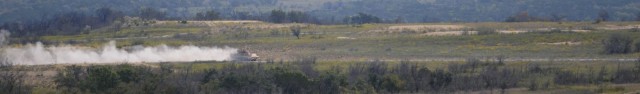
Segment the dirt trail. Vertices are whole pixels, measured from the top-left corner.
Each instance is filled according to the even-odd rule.
[[[640,28],[640,25],[607,25],[603,27],[599,27],[598,29],[607,30],[624,30],[629,29]]]
[[[441,31],[457,30],[462,29],[467,27],[460,25],[400,25],[398,26],[391,26],[387,28],[390,30],[406,30],[404,29],[419,31],[424,30]]]
[[[638,58],[507,58],[503,60],[506,62],[591,62],[595,61],[612,62],[635,62],[639,60]],[[469,58],[425,58],[421,59],[408,59],[410,60],[404,59],[381,59],[378,61],[391,62],[409,61],[412,62],[462,62],[467,60]],[[341,61],[354,62],[360,62],[375,61],[375,59],[347,59],[349,60],[343,59],[318,59],[318,61],[322,61],[331,62],[338,61],[343,62]],[[488,57],[489,58],[476,58],[483,61],[486,60],[493,61],[497,61],[496,58],[492,58]],[[261,61],[254,61],[254,63],[263,63],[267,61],[265,61],[259,60]],[[285,61],[292,61],[290,60],[282,60]]]

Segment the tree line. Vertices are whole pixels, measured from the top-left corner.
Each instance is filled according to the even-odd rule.
[[[359,12],[374,14],[384,19],[390,19],[401,17],[409,22],[463,22],[504,21],[510,14],[516,14],[521,11],[529,11],[530,15],[541,16],[550,16],[550,14],[557,14],[565,16],[567,21],[594,21],[598,19],[596,13],[602,10],[610,11],[610,17],[609,21],[634,21],[640,11],[638,2],[633,0],[574,0],[568,1],[546,0],[474,0],[470,1],[464,0],[450,0],[444,1],[422,0],[367,1],[353,0],[332,1],[320,0],[309,0],[309,2],[293,3],[280,3],[285,2],[299,2],[300,0],[219,0],[141,0],[134,1],[128,0],[113,0],[108,2],[97,0],[76,0],[54,1],[41,1],[5,0],[0,8],[5,9],[0,16],[0,23],[41,18],[38,16],[34,16],[69,12],[76,11],[89,12],[102,7],[112,7],[116,10],[121,10],[127,13],[133,13],[137,11],[142,7],[150,7],[160,9],[166,12],[169,17],[178,17],[176,18],[196,16],[193,11],[217,10],[224,17],[230,17],[237,14],[248,14],[254,16],[258,14],[267,13],[274,9],[293,10],[298,10],[306,12],[314,16],[318,16],[321,21],[334,21],[337,23],[341,22],[342,17],[350,16]],[[371,7],[373,6],[387,6],[385,7]]]
[[[564,21],[568,21],[568,16],[562,14],[556,13],[550,14],[550,15],[546,17],[542,16],[533,16],[528,13],[529,12],[523,11],[508,17],[503,21],[506,22],[556,22],[561,23]],[[597,24],[602,22],[611,21],[612,19],[610,12],[605,10],[601,10],[603,11],[598,12],[596,17],[594,20],[594,24]],[[640,13],[637,13],[634,18],[629,20],[630,21],[640,21]]]
[[[327,20],[319,20],[324,17],[315,15],[309,12],[299,11],[286,11],[277,9],[267,13],[232,12],[234,13],[224,14],[215,10],[211,10],[195,13],[195,15],[191,17],[176,17],[168,16],[168,12],[153,8],[143,8],[133,13],[129,13],[105,7],[96,10],[92,13],[75,12],[71,12],[50,16],[44,16],[37,20],[12,22],[8,23],[0,23],[0,28],[5,29],[10,31],[14,37],[22,37],[26,39],[26,41],[33,40],[37,40],[37,36],[52,35],[72,35],[86,33],[92,30],[98,29],[107,26],[114,26],[114,31],[118,31],[120,25],[127,20],[123,17],[139,17],[142,21],[157,20],[181,20],[181,22],[185,23],[189,20],[256,20],[274,23],[301,23],[324,24],[346,24],[354,26],[359,26],[360,24],[375,23],[398,23],[405,22],[403,17],[398,17],[394,19],[384,19],[375,15],[361,12],[354,15],[346,16],[341,21]],[[560,14],[552,14],[548,17],[531,16],[527,11],[524,11],[508,17],[503,21],[508,22],[520,22],[543,21],[550,21],[562,23],[562,21],[567,21],[567,16]],[[602,11],[597,14],[597,20],[593,23],[598,23],[611,20],[610,12],[606,11]],[[636,18],[640,21],[640,15]]]
[[[292,11],[274,10],[269,13],[259,14],[251,14],[244,12],[239,12],[233,13],[231,17],[225,17],[220,13],[214,10],[205,11],[197,13],[192,17],[170,17],[166,15],[169,13],[153,8],[143,8],[134,13],[128,13],[106,7],[95,10],[93,13],[73,12],[63,13],[49,17],[44,15],[42,19],[27,21],[21,21],[5,23],[0,23],[0,28],[10,31],[14,37],[22,37],[26,39],[33,38],[32,40],[37,40],[37,36],[52,35],[73,35],[87,33],[92,30],[93,30],[112,25],[116,29],[112,31],[117,31],[126,20],[125,17],[139,17],[142,21],[163,20],[181,20],[184,22],[188,22],[185,20],[257,20],[275,23],[305,23],[322,24],[318,19],[305,12],[299,11]],[[366,14],[361,13],[353,19],[356,23],[369,23],[380,22],[379,18]],[[372,21],[367,21],[371,18],[377,18]],[[134,25],[142,25],[137,23]]]

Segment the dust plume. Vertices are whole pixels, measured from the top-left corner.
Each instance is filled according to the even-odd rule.
[[[201,47],[190,45],[176,47],[172,47],[164,45],[144,47],[145,46],[136,46],[126,50],[117,48],[115,42],[113,41],[107,43],[100,48],[96,48],[76,46],[67,45],[59,46],[45,46],[40,42],[33,44],[28,44],[21,47],[2,47],[2,57],[8,62],[21,65],[32,65],[55,64],[67,64],[90,63],[129,63],[152,62],[180,62],[203,61],[223,61],[231,59],[231,55],[237,53],[237,49],[228,47],[224,47],[220,48],[216,47]],[[4,45],[6,42],[5,40],[9,33],[5,31],[0,31],[0,45]]]

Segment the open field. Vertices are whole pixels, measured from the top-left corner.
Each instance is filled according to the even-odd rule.
[[[252,51],[260,55],[263,59],[288,60],[305,57],[317,57],[320,61],[329,60],[347,61],[358,60],[399,60],[403,59],[416,60],[434,60],[456,58],[479,57],[506,56],[510,58],[529,59],[629,59],[640,57],[640,54],[617,54],[611,55],[603,53],[602,40],[612,34],[630,35],[634,40],[640,38],[640,32],[629,32],[640,23],[636,22],[616,22],[597,24],[585,22],[566,22],[561,24],[548,22],[499,23],[495,22],[477,23],[440,23],[384,24],[365,24],[360,26],[340,25],[288,24],[275,24],[252,21],[241,21],[237,22],[229,21],[190,21],[184,24],[173,21],[158,21],[157,23],[147,26],[135,26],[124,28],[116,32],[108,28],[97,29],[87,34],[64,36],[45,36],[40,39],[45,43],[53,45],[60,44],[74,44],[94,47],[98,47],[110,40],[116,40],[118,47],[123,47],[137,45],[157,45],[161,44],[174,45],[191,44],[205,46],[228,46]],[[302,27],[301,39],[297,39],[290,32],[291,27]],[[491,34],[479,34],[478,30],[484,31],[491,30],[499,33]]]

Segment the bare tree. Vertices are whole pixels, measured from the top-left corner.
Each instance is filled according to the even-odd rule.
[[[496,57],[496,63],[499,65],[504,65],[505,63],[504,64],[506,57],[507,56],[501,55],[500,55]]]
[[[609,11],[602,10],[604,11],[600,11],[598,14],[598,16],[596,20],[595,24],[599,24],[599,23],[608,21],[610,17],[609,13],[607,12]]]
[[[559,22],[557,23],[562,24],[562,21],[566,19],[567,16],[556,13],[552,14],[551,15],[551,20],[555,22]]]
[[[296,27],[298,26],[294,27],[291,27],[290,29],[293,35],[297,37],[297,39],[300,39],[300,34],[301,32],[300,27]]]

